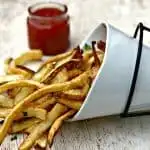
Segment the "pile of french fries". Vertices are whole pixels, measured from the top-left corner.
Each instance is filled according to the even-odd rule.
[[[80,108],[85,99],[93,80],[96,76],[99,69],[102,63],[104,55],[104,50],[97,49],[97,43],[92,41],[92,46],[88,49],[80,49],[79,46],[74,49],[67,52],[66,53],[51,57],[44,62],[42,60],[43,55],[41,51],[37,50],[29,51],[14,59],[9,57],[5,62],[5,69],[6,75],[0,77],[0,116],[1,120],[0,135],[0,142],[1,144],[7,134],[22,133],[27,133],[28,135],[18,149],[23,150],[27,150],[35,146],[46,148],[47,144],[51,146],[54,138],[55,134],[63,123],[63,121],[73,117]],[[41,60],[41,66],[36,72],[26,67],[25,64],[37,60]]]

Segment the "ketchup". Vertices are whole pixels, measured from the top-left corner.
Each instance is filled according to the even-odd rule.
[[[54,3],[50,2],[52,3],[43,3],[34,5],[30,7],[29,8],[29,15],[27,19],[28,38],[29,46],[32,49],[41,49],[45,55],[53,55],[65,52],[69,47],[70,43],[69,38],[70,33],[69,16],[65,13],[67,13],[67,7],[64,5],[58,3]]]

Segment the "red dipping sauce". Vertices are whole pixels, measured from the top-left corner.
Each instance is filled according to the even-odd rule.
[[[65,52],[69,47],[70,43],[69,39],[70,37],[70,32],[69,17],[67,14],[67,6],[59,3],[50,2],[46,3],[42,3],[36,4],[28,8],[29,15],[27,19],[28,40],[28,41],[30,49],[41,49],[45,55],[53,55]]]

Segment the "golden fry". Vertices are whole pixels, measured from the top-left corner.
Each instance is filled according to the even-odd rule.
[[[47,134],[45,134],[47,133],[43,134],[40,138],[36,140],[35,145],[36,145],[43,149],[46,148],[48,139],[47,138]]]
[[[47,119],[44,121],[43,121],[36,126],[36,127],[24,141],[21,145],[19,149],[20,150],[26,150],[30,149],[37,139],[50,127],[55,120],[67,110],[67,107],[63,105],[59,104],[56,104],[49,113],[48,112]]]
[[[2,84],[12,81],[20,80],[24,78],[22,75],[2,75],[4,76],[0,76],[0,84]]]
[[[65,113],[65,114],[61,116],[57,119],[55,121],[51,127],[48,134],[48,141],[49,145],[52,145],[53,139],[56,133],[59,129],[61,126],[63,122],[63,121],[68,119],[76,113],[76,111],[75,110],[71,110]]]
[[[37,81],[41,82],[42,78],[43,78],[54,68],[53,64],[46,64],[46,65],[38,70],[38,73],[37,71],[33,77],[33,80],[36,81]]]
[[[24,53],[20,56],[14,60],[15,64],[18,65],[23,65],[28,62],[30,61],[39,60],[41,59],[43,55],[41,50],[31,50],[33,51],[29,51]]]
[[[15,119],[13,120],[18,120],[22,118],[31,117],[40,118],[38,119],[45,120],[46,119],[47,111],[44,109],[38,108],[28,107],[30,108],[25,108],[23,112],[16,115]],[[0,108],[0,118],[5,118],[9,115],[12,110],[13,109],[4,108]]]
[[[72,55],[72,54],[74,50],[69,50],[69,51],[63,54],[60,54],[53,57],[50,57],[47,61],[42,64],[42,66],[43,66],[50,63],[57,62],[63,60],[71,55]]]
[[[41,120],[40,119],[32,118],[30,119],[29,119],[18,122],[13,123],[13,124],[10,130],[8,131],[11,133],[13,133],[20,132],[29,127],[40,122]]]
[[[9,97],[13,99],[14,99],[19,92],[20,92],[21,88],[14,88],[12,89],[11,89],[7,91]]]
[[[80,89],[73,89],[66,91],[58,92],[58,96],[62,97],[63,98],[71,99],[76,100],[82,100],[80,101],[84,100],[89,90],[90,85],[88,83],[82,86],[84,86],[84,87]]]
[[[29,86],[30,87],[41,88],[45,85],[39,83],[39,82],[34,81],[30,80],[19,80],[17,81],[13,81],[0,86],[0,93],[6,92],[7,90],[18,87],[28,87]]]
[[[22,111],[24,105],[33,101],[51,92],[55,92],[59,91],[66,90],[78,87],[79,86],[81,86],[86,83],[87,79],[88,79],[90,74],[88,73],[90,72],[85,72],[83,73],[79,76],[74,79],[73,79],[70,81],[62,83],[55,84],[49,85],[40,89],[36,91],[20,102],[14,107],[10,114],[6,117],[4,122],[1,128],[0,129],[0,144],[6,135],[8,130],[12,123],[14,119],[16,114]]]
[[[77,110],[79,110],[83,102],[81,101],[70,100],[68,99],[58,98],[60,99],[56,99],[56,101],[69,107],[70,108]]]
[[[48,74],[47,74],[43,80],[41,81],[46,84],[50,84],[51,80],[63,69],[65,68],[63,67],[67,67],[69,65],[75,64],[79,64],[80,60],[72,60],[74,59],[70,60],[69,61],[64,63],[65,64],[62,64],[54,69]]]
[[[0,106],[4,107],[9,108],[13,107],[14,103],[14,100],[6,96],[2,95],[0,95]]]

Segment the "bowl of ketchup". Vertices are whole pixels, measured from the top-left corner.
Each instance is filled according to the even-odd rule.
[[[31,49],[41,49],[45,55],[54,55],[65,52],[69,47],[70,45],[70,31],[69,16],[66,11],[68,11],[67,6],[60,3],[51,2],[47,2],[45,3],[38,3],[33,5],[28,8],[28,12],[29,14],[27,18],[28,43]]]

